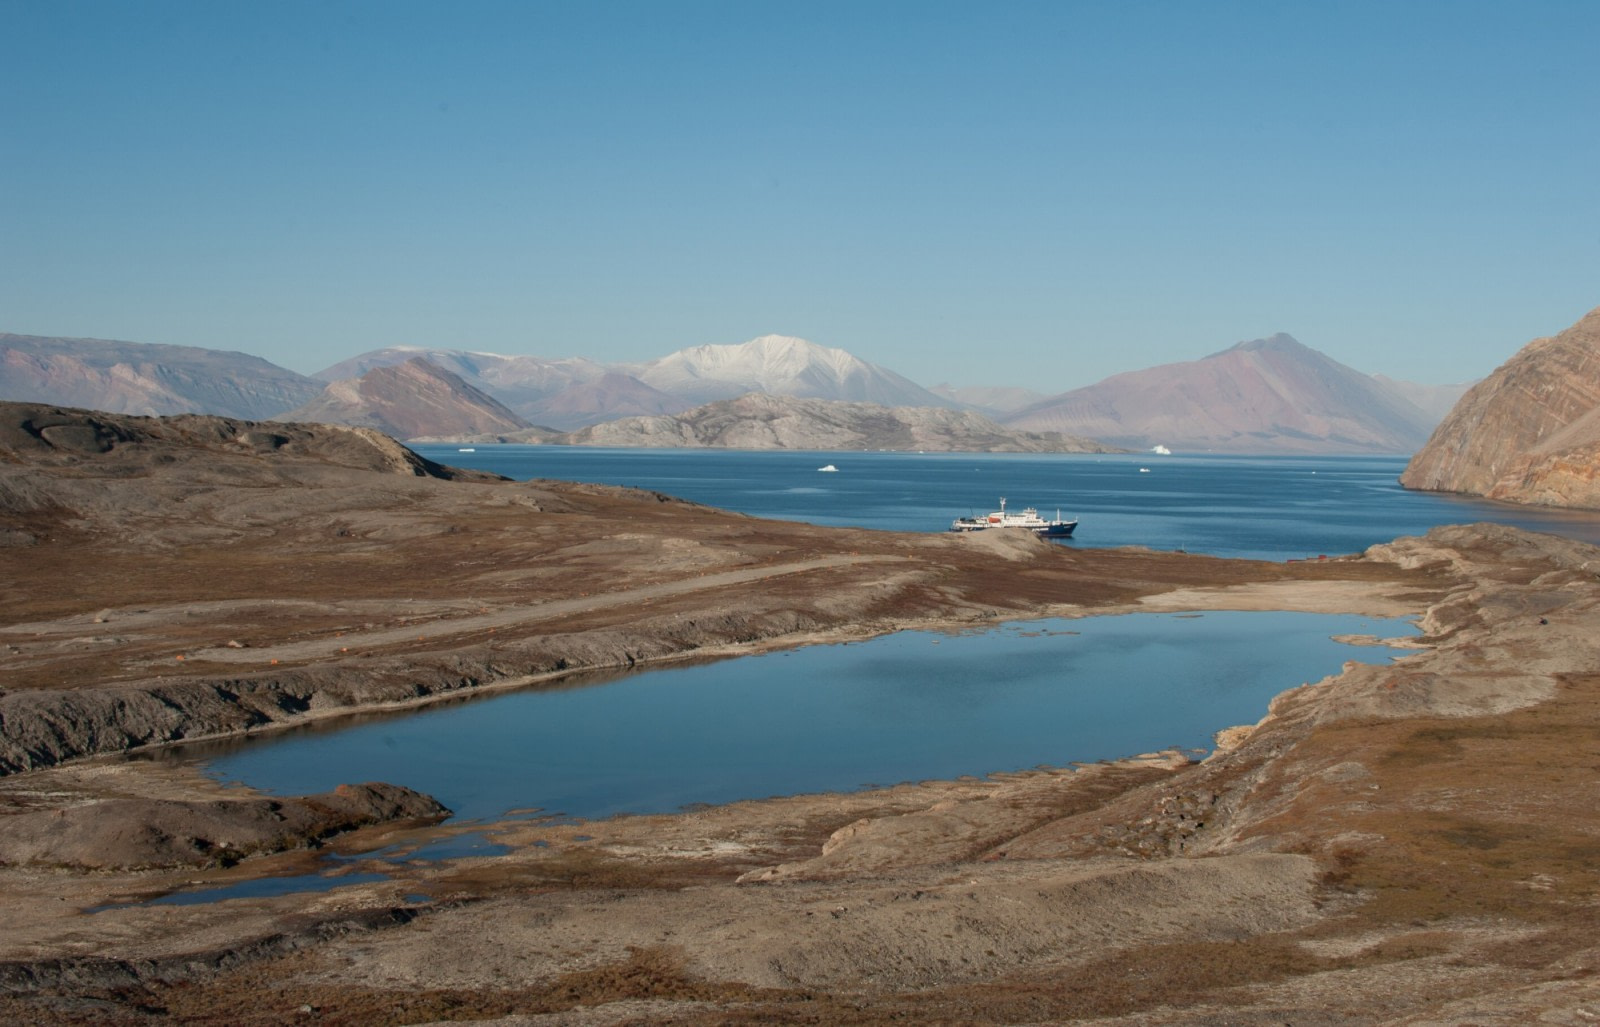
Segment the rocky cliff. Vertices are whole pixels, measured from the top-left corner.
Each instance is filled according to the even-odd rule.
[[[1465,395],[1410,462],[1399,480],[1407,488],[1474,494],[1507,501],[1556,506],[1600,508],[1600,374],[1600,311],[1599,307],[1556,337],[1536,339]]]
[[[873,450],[957,452],[1109,452],[1115,450],[1091,439],[1050,432],[1030,432],[1004,428],[978,413],[931,407],[889,407],[868,403],[829,401],[753,393],[734,399],[714,402],[674,416],[630,417],[589,427],[550,441],[576,445],[639,447],[694,447],[748,449]]]

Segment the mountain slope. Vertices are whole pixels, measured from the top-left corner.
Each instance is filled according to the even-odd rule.
[[[1109,443],[1140,449],[1162,443],[1174,449],[1232,452],[1411,452],[1425,440],[1433,422],[1425,412],[1379,382],[1281,334],[1244,343],[1197,361],[1170,364],[1114,376],[1095,385],[1065,393],[1002,418],[1006,426],[1040,431],[1051,430],[1095,437]]]
[[[940,452],[1105,452],[1111,450],[1090,439],[1009,430],[974,412],[924,407],[886,407],[881,405],[749,393],[737,399],[716,401],[675,416],[633,417],[591,426],[550,441],[576,445],[635,447],[691,447],[753,449],[858,450],[922,450]]]
[[[402,364],[411,359],[420,358],[454,374],[471,386],[493,397],[528,421],[543,423],[548,405],[560,402],[560,397],[569,389],[597,381],[607,374],[607,367],[582,357],[556,359],[408,346],[396,346],[366,352],[318,372],[316,377],[329,382],[358,377],[376,368]],[[627,410],[623,413],[647,412],[642,410]]]
[[[706,345],[680,350],[660,359],[628,368],[632,375],[652,387],[694,404],[738,397],[753,392],[795,397],[875,403],[887,406],[950,406],[949,402],[896,373],[859,359],[841,349],[823,347],[799,338],[766,335],[738,345]]]
[[[1599,307],[1556,336],[1534,340],[1466,394],[1409,463],[1400,480],[1407,488],[1475,494],[1506,501],[1600,509],[1600,311]]]
[[[530,427],[528,423],[493,398],[462,380],[459,376],[416,356],[397,366],[377,366],[357,378],[332,383],[314,400],[284,415],[277,420],[342,424],[373,428],[402,440],[419,437],[502,433]]]
[[[948,403],[963,408],[972,409],[992,417],[1003,417],[1050,398],[1042,393],[1021,386],[968,386],[958,387],[945,383],[930,387],[929,391]]]
[[[211,349],[93,339],[30,336],[0,333],[0,399],[41,403],[147,416],[194,412],[253,419],[270,417],[310,400],[320,389],[320,383],[254,356]]]
[[[563,430],[576,429],[605,420],[638,415],[668,415],[681,412],[691,405],[687,401],[652,387],[632,376],[618,371],[609,371],[597,379],[572,385],[537,405],[538,423]]]
[[[1446,417],[1456,404],[1475,383],[1471,382],[1437,385],[1431,385],[1393,379],[1381,374],[1374,374],[1372,379],[1417,407],[1432,418],[1435,426]]]

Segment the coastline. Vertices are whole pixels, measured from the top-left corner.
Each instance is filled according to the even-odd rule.
[[[128,465],[0,466],[13,493],[49,501],[14,517],[31,542],[0,548],[0,568],[18,587],[0,599],[0,711],[11,764],[39,767],[0,777],[0,905],[10,929],[0,943],[0,1018],[40,1023],[275,1022],[311,1015],[346,1024],[491,1019],[508,1024],[879,1022],[1198,1024],[1233,1018],[1340,1023],[1561,1022],[1597,1006],[1593,779],[1600,714],[1600,550],[1495,525],[1452,526],[1334,560],[1275,564],[1136,550],[1068,550],[1022,535],[964,538],[810,527],[729,515],[632,489],[428,478],[387,450],[355,472],[342,434],[336,469],[314,451],[279,458],[208,449],[202,462]],[[1418,617],[1420,648],[1386,666],[1364,665],[1278,694],[1257,724],[1232,727],[1204,761],[1175,752],[1122,761],[568,824],[518,818],[464,828],[386,812],[354,831],[321,823],[248,852],[235,843],[247,794],[166,762],[81,757],[392,708],[611,666],[639,666],[921,628],[1136,610],[1299,609]],[[183,906],[126,905],[172,889],[314,871],[328,852],[350,873],[382,868],[386,878],[326,891]],[[404,853],[467,829],[505,849],[411,863]],[[26,857],[62,840],[54,821],[76,824],[96,865]],[[145,827],[182,824],[154,843]]]

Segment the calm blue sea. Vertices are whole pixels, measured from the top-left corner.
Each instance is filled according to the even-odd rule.
[[[1077,516],[1081,522],[1071,546],[1094,547],[1137,545],[1231,557],[1277,560],[1349,553],[1441,524],[1488,520],[1600,542],[1600,516],[1538,509],[1403,490],[1396,481],[1406,462],[1402,457],[1241,457],[1229,456],[941,454],[834,452],[602,449],[482,444],[469,453],[452,446],[417,446],[419,452],[438,462],[498,472],[517,479],[548,478],[643,487],[718,507],[767,518],[900,531],[942,531],[954,517],[995,510],[1002,496],[1011,508],[1035,505],[1045,516]]]

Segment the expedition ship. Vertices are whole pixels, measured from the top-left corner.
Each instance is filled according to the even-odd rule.
[[[958,517],[953,521],[949,530],[953,532],[967,532],[985,530],[992,528],[1024,528],[1046,538],[1070,538],[1078,524],[1077,519],[1063,520],[1058,509],[1055,520],[1046,520],[1040,517],[1036,508],[1026,506],[1021,513],[1006,512],[1006,499],[1001,497],[999,510],[980,517]]]

